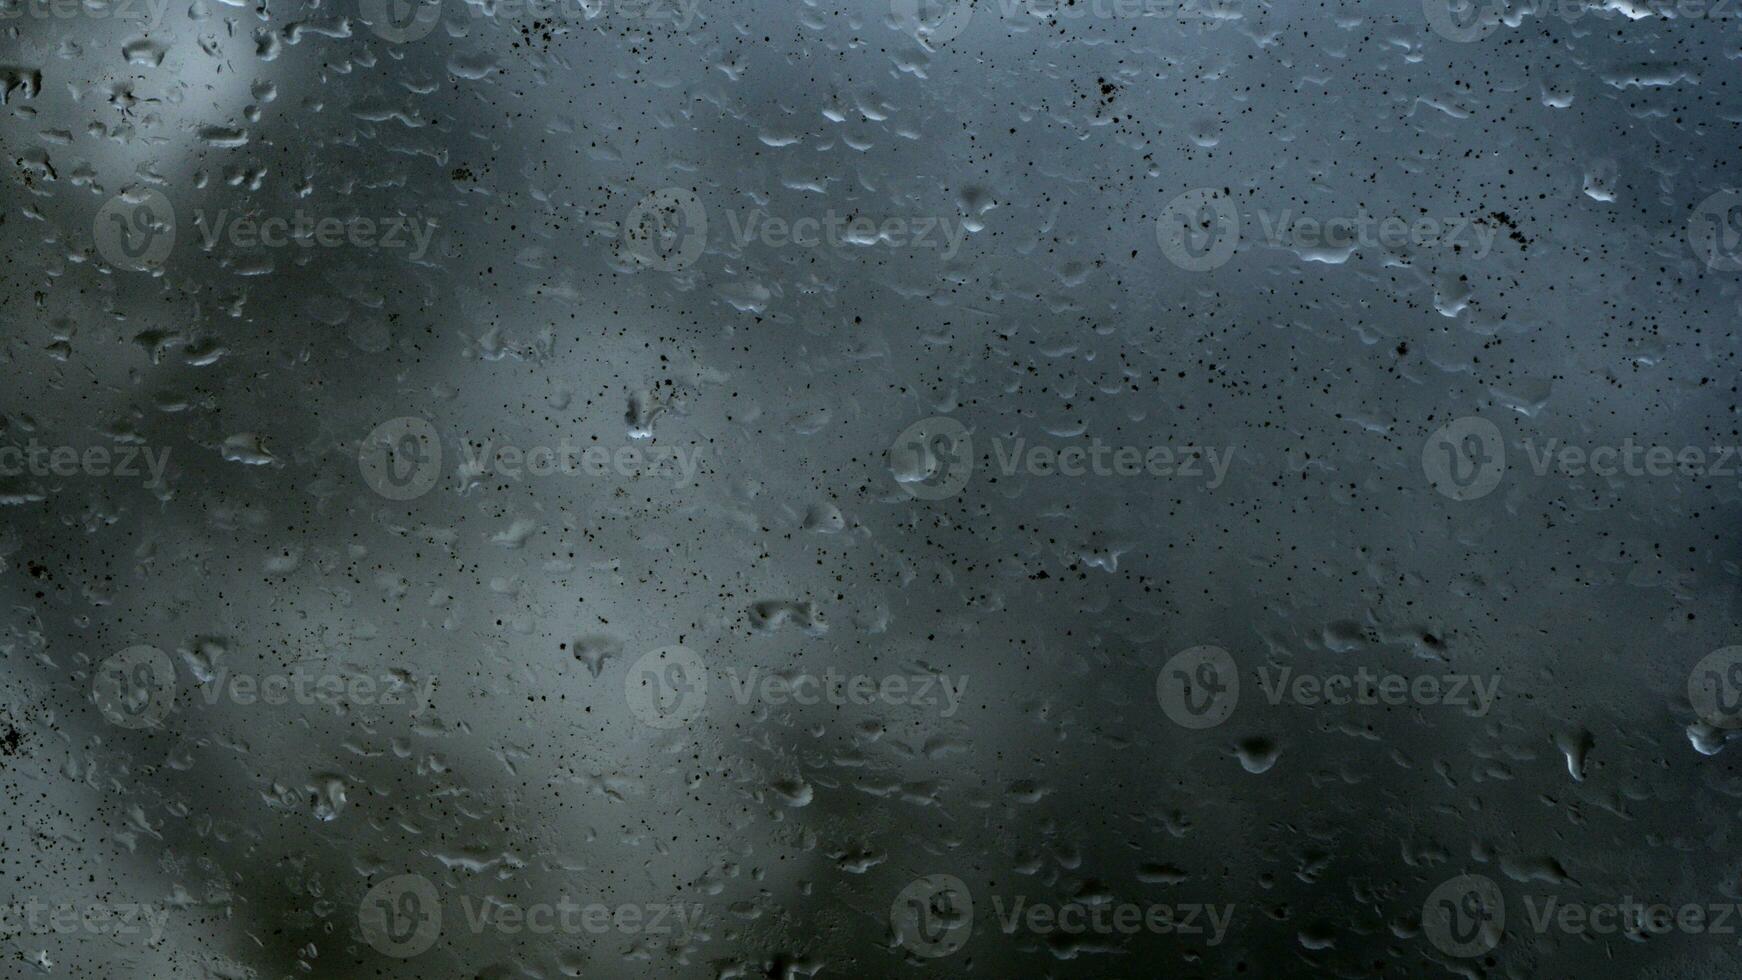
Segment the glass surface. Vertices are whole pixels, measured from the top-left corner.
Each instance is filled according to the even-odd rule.
[[[0,976],[262,980],[299,978],[826,977],[1736,977],[1741,971],[1742,659],[1737,315],[1742,292],[1742,7],[1720,0],[1269,2],[1262,0],[337,0],[0,0],[0,140],[7,160],[0,256],[0,782]]]

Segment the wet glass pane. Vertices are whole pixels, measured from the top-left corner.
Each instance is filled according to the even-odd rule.
[[[210,979],[640,977],[1735,977],[1742,966],[1736,734],[1742,729],[1736,314],[1742,291],[1742,176],[1737,159],[1742,11],[1723,0],[1427,0],[1318,4],[1231,0],[0,0],[4,385],[0,395],[0,772],[5,810],[0,976]]]

